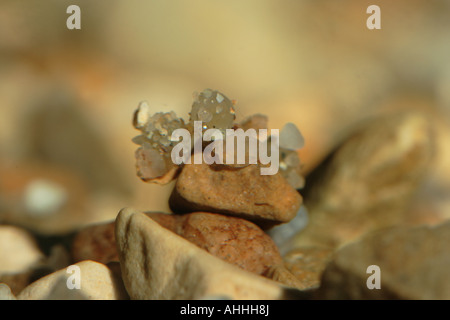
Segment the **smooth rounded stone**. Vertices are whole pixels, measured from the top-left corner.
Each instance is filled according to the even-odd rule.
[[[409,214],[408,206],[416,194],[417,189],[428,171],[432,162],[434,138],[428,118],[421,113],[409,112],[391,114],[372,119],[358,129],[323,163],[307,177],[306,189],[302,192],[310,215],[308,226],[298,234],[295,241],[297,246],[315,246],[338,247],[357,239],[365,233],[386,227],[410,223],[411,218]]]
[[[177,234],[213,255],[239,267],[247,271],[262,275],[272,266],[277,265],[282,263],[282,259],[276,246],[270,237],[266,234],[256,225],[246,220],[238,218],[210,213],[198,212],[180,216],[178,215],[173,215],[178,221],[176,229]]]
[[[35,239],[26,231],[17,227],[5,225],[0,225],[0,274],[13,273],[19,273],[27,270],[36,265],[43,260],[44,256],[37,246]]]
[[[80,271],[81,289],[69,289],[67,283],[72,283],[72,278],[68,278],[76,274],[68,268],[61,269],[34,282],[21,291],[17,298],[19,300],[116,300],[127,299],[127,295],[120,278],[116,276],[115,272],[109,269],[106,265],[92,261],[83,261],[76,264]]]
[[[169,200],[170,207],[175,213],[195,212],[202,211],[235,216],[252,221],[264,228],[268,228],[281,223],[287,222],[294,218],[302,202],[300,194],[288,184],[284,178],[278,173],[274,175],[261,175],[259,165],[250,165],[240,168],[221,165],[209,165],[204,164],[188,164],[183,167]]]
[[[116,220],[116,237],[122,271],[123,280],[131,299],[198,299],[209,296],[225,296],[235,299],[280,299],[287,298],[288,291],[276,282],[243,270],[209,254],[195,245],[156,223],[144,214],[125,208],[119,214]]]
[[[319,287],[322,274],[333,255],[333,250],[329,248],[315,247],[301,247],[293,250],[284,256],[284,264],[287,270],[289,270],[294,276],[301,283],[301,287],[297,288],[306,289],[315,288]]]
[[[144,213],[162,226],[168,229],[213,255],[227,262],[235,265],[247,271],[261,275],[265,273],[270,267],[282,263],[282,259],[274,242],[256,225],[246,220],[233,217],[201,212],[179,215],[151,212],[153,213]],[[79,232],[75,237],[72,247],[73,261],[79,261],[88,259],[100,262],[105,264],[111,261],[119,261],[114,233],[114,222],[91,226]]]
[[[3,283],[0,283],[0,300],[16,300],[16,298],[9,287],[9,286]]]
[[[336,252],[333,260],[327,267],[322,278],[322,284],[317,296],[320,299],[391,299],[414,300],[422,299],[429,300],[450,300],[450,221],[443,224],[431,227],[427,226],[409,228],[405,227],[394,227],[381,230],[368,234],[359,241],[348,245]],[[376,264],[380,269],[380,289],[368,289],[367,282],[374,273],[373,271],[367,272],[368,267]]]

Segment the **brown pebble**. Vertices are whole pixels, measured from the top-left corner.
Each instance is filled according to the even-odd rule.
[[[279,251],[272,239],[256,225],[248,221],[243,219],[216,214],[199,212],[179,216],[175,216],[179,222],[177,228],[176,233],[215,256],[240,267],[245,270],[258,274],[262,274],[266,272],[268,268],[274,265],[280,264],[282,261]]]
[[[294,218],[302,202],[300,194],[288,184],[286,180],[278,173],[274,175],[261,175],[260,165],[249,165],[245,167],[239,168],[222,165],[188,164],[183,167],[169,201],[169,205],[174,212],[180,213],[204,211],[240,217],[251,221],[264,228],[268,228],[278,224],[287,222]]]

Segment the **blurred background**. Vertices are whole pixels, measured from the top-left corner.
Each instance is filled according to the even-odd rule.
[[[172,110],[187,120],[194,92],[208,88],[217,89],[237,102],[237,121],[255,113],[267,114],[270,128],[280,128],[287,122],[294,122],[305,136],[306,144],[301,153],[305,174],[315,168],[361,120],[397,109],[420,110],[426,112],[435,124],[436,142],[435,158],[421,197],[428,209],[450,217],[450,31],[450,2],[440,0],[344,0],[289,0],[277,1],[255,0],[129,1],[1,0],[0,9],[0,222],[19,225],[40,234],[55,235],[70,232],[90,223],[114,219],[120,209],[127,206],[141,210],[169,212],[167,201],[173,185],[161,186],[143,183],[136,175],[134,152],[137,147],[130,140],[138,133],[131,125],[132,114],[141,100],[147,100],[155,112]],[[373,3],[381,7],[381,30],[368,30],[366,8]],[[68,30],[66,9],[71,3],[81,7],[81,30]]]

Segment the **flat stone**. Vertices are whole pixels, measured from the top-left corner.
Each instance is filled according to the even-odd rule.
[[[243,270],[209,254],[195,245],[163,227],[145,215],[128,208],[121,210],[116,220],[116,237],[124,283],[132,299],[198,299],[209,296],[225,296],[234,299],[282,299],[288,297],[288,291],[276,282]]]
[[[302,202],[300,194],[288,184],[286,180],[278,173],[274,175],[261,175],[259,165],[250,165],[239,168],[222,165],[209,165],[204,164],[188,164],[184,166],[176,183],[175,187],[169,200],[169,204],[172,210],[177,213],[195,212],[202,211],[235,216],[249,220],[265,228],[289,221],[294,218]]]
[[[67,285],[69,278],[74,273],[68,273],[66,268],[62,269],[44,277],[34,282],[28,286],[17,296],[18,300],[116,300],[127,299],[127,294],[123,286],[121,279],[117,277],[115,273],[106,266],[100,263],[92,261],[84,261],[74,264],[80,268],[81,289],[69,289]]]
[[[359,241],[348,245],[336,252],[334,259],[327,267],[323,275],[321,287],[318,294],[318,299],[421,299],[432,300],[439,299],[450,300],[450,222],[445,223],[434,227],[424,226],[411,228],[403,227],[393,227],[371,233],[367,235]],[[381,289],[368,289],[366,282],[373,272],[367,273],[367,268],[373,264],[380,268]]]

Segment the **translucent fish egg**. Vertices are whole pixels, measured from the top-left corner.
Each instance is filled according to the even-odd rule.
[[[206,89],[195,98],[190,115],[190,121],[202,121],[203,128],[207,129],[210,128],[215,128],[224,130],[232,127],[235,119],[235,112],[233,104],[226,96],[216,90]]]

